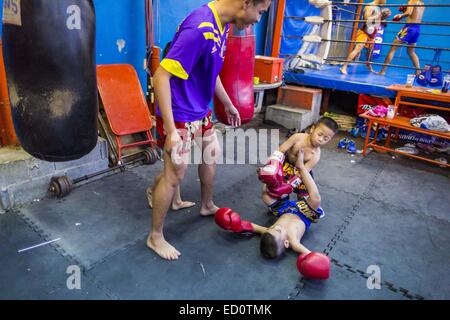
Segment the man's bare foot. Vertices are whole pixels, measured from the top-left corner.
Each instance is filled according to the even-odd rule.
[[[169,260],[177,260],[181,254],[180,252],[166,241],[163,236],[159,237],[154,237],[154,239],[150,233],[146,243],[148,247],[154,251],[161,257],[164,259]]]
[[[385,75],[385,71],[382,70],[376,73],[378,75]]]
[[[180,200],[181,201],[172,201],[171,209],[174,211],[182,210],[183,209],[192,207],[196,205],[196,203],[188,201],[184,201]],[[147,198],[149,207],[152,208],[152,187],[148,187],[146,191]]]
[[[192,207],[196,205],[196,203],[195,202],[187,201],[173,201],[171,207],[172,210],[175,211],[184,209]]]
[[[348,75],[347,70],[347,68],[345,67],[341,67],[340,70],[341,73],[345,75]]]
[[[215,214],[219,208],[215,204],[208,206],[203,206],[200,210],[200,215],[202,216],[206,216],[215,215]]]
[[[172,201],[172,210],[175,211],[193,207],[194,205],[195,207],[195,202],[179,200],[180,201]],[[147,198],[148,206],[151,208],[153,208],[152,200],[152,196],[153,188],[152,187],[148,187],[145,193],[147,194]]]

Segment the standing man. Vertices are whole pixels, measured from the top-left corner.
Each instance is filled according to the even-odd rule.
[[[386,2],[386,0],[375,0],[372,2],[367,4],[364,9],[363,16],[364,23],[360,29],[358,29],[357,34],[356,40],[357,42],[352,52],[348,55],[347,60],[340,69],[341,73],[348,75],[347,70],[348,64],[352,62],[361,52],[365,46],[367,50],[367,67],[371,73],[373,69],[370,63],[371,61],[371,55],[373,43],[378,30],[377,28],[381,21],[381,11],[379,5],[384,5]]]
[[[198,170],[201,186],[201,203],[200,214],[204,216],[213,215],[218,209],[213,200],[213,185],[216,169],[216,160],[220,153],[220,147],[215,132],[212,127],[210,103],[215,93],[224,105],[229,122],[234,126],[240,126],[241,121],[238,110],[234,107],[223,86],[219,77],[225,56],[226,42],[230,24],[239,29],[244,29],[258,22],[262,14],[268,10],[272,0],[215,0],[192,12],[178,28],[167,55],[154,75],[154,89],[158,103],[157,118],[160,133],[165,137],[164,152],[164,168],[162,173],[157,177],[152,195],[153,210],[151,231],[147,239],[147,246],[164,259],[175,260],[179,258],[180,252],[165,240],[163,233],[164,221],[175,192],[185,175],[192,139],[196,140],[204,153],[209,152],[214,158],[200,164]]]
[[[416,75],[420,74],[420,65],[419,58],[415,52],[415,47],[420,34],[420,26],[425,9],[423,0],[409,0],[408,5],[399,7],[399,11],[403,13],[394,16],[393,21],[399,21],[406,17],[406,25],[401,29],[393,43],[385,59],[383,69],[377,74],[384,75],[387,69],[387,65],[391,62],[398,47],[398,44],[408,44],[407,51],[409,56],[416,70]]]

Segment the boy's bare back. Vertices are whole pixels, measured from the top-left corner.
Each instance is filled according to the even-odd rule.
[[[413,7],[413,10],[410,16],[409,15],[406,21],[408,22],[406,23],[420,23],[422,22],[422,18],[425,10],[425,7]],[[408,4],[413,5],[423,5],[424,3],[423,1],[417,0],[410,0],[408,3]]]

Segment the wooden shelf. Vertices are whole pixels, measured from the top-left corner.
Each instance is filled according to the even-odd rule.
[[[363,149],[363,156],[366,156],[368,147],[371,147],[376,150],[387,151],[392,152],[449,168],[450,164],[446,164],[429,158],[400,151],[390,147],[392,129],[396,128],[396,137],[398,137],[399,130],[401,129],[450,140],[450,132],[444,132],[424,129],[410,124],[410,118],[401,116],[397,116],[392,119],[383,118],[370,116],[362,113],[361,117],[369,120],[368,126],[368,130]],[[408,87],[396,84],[388,87],[388,89],[398,91],[395,103],[396,110],[400,110],[400,105],[406,105],[420,107],[428,109],[435,109],[445,111],[450,111],[450,92],[445,93],[432,91],[428,89],[417,87]],[[388,136],[384,146],[376,144],[380,124],[389,127]],[[407,101],[403,101],[402,98],[412,98],[429,101],[436,101],[448,103],[448,107],[431,105],[425,102],[421,103]],[[370,142],[370,131],[373,124],[376,124],[376,129],[374,137]]]

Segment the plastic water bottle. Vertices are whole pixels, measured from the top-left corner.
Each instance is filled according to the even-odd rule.
[[[388,111],[386,116],[388,120],[389,119],[393,119],[395,116],[396,110],[395,105],[389,105],[388,107]]]
[[[450,75],[448,74],[446,74],[444,78],[444,81],[443,86],[441,91],[443,92],[441,93],[447,93],[449,89],[450,83]]]

